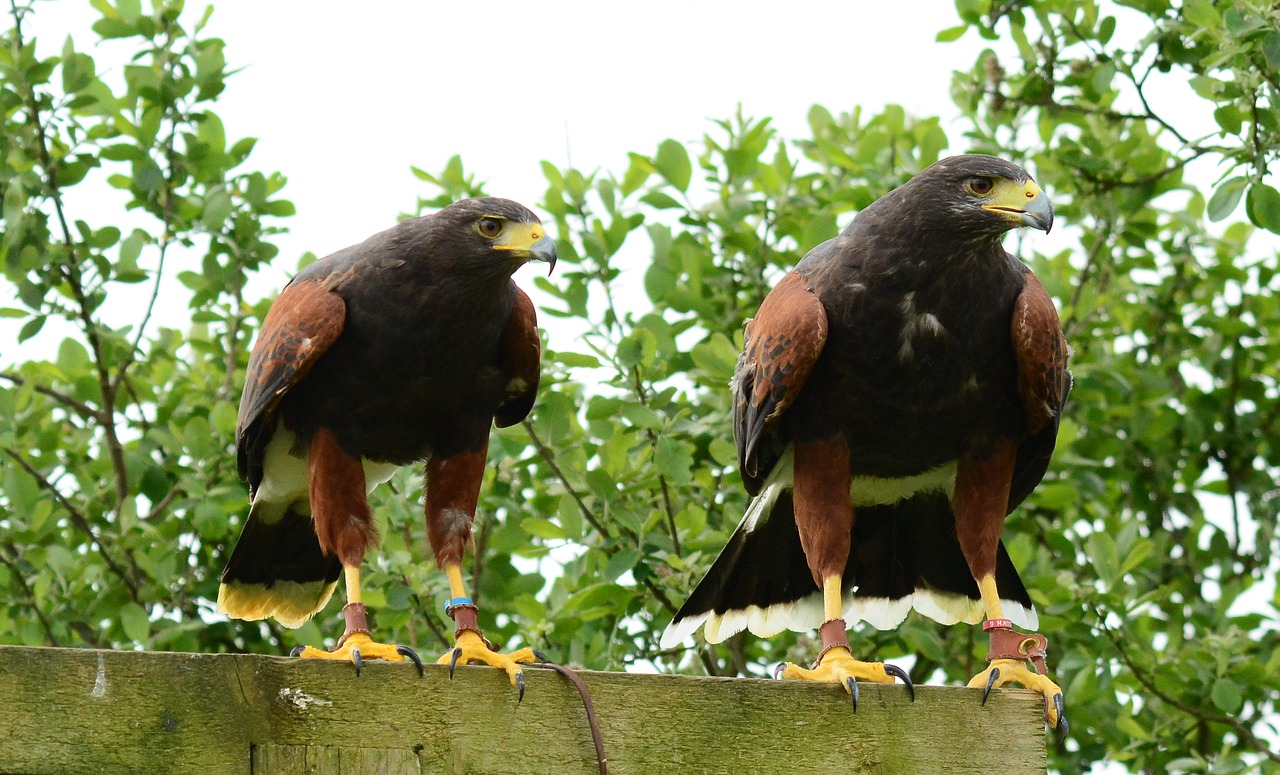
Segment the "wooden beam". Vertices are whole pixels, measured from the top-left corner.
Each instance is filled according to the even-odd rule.
[[[429,665],[423,678],[408,664],[367,663],[359,678],[349,664],[253,655],[129,652],[0,646],[0,774],[165,773],[237,775],[372,773],[588,774],[599,772],[583,707],[569,682],[550,670],[529,668],[523,704],[502,673],[487,667],[460,667],[452,682],[445,667]],[[878,773],[1045,773],[1047,762],[1040,696],[1025,690],[996,690],[984,708],[977,689],[921,686],[913,704],[903,686],[863,684],[857,714],[840,688],[785,681],[583,672],[599,717],[610,773]]]

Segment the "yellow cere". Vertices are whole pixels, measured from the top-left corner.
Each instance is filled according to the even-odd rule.
[[[1010,214],[1019,214],[1025,211],[1026,205],[1041,195],[1042,191],[1035,181],[1030,179],[1021,184],[1011,180],[997,177],[994,182],[994,187],[988,197],[988,204],[983,205],[983,209]]]

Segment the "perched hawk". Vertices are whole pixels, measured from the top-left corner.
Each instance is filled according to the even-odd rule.
[[[898,625],[912,608],[944,624],[984,622],[992,643],[989,666],[969,684],[989,688],[1014,681],[1044,694],[1049,725],[1065,724],[1061,689],[1043,674],[1044,638],[1011,629],[1038,627],[1031,601],[1000,539],[1005,517],[1032,492],[1046,472],[1070,384],[1066,345],[1052,301],[1031,270],[1001,247],[1002,234],[1022,225],[1049,231],[1054,215],[1049,199],[1023,169],[998,158],[974,155],[943,159],[862,211],[839,236],[815,248],[772,289],[749,328],[733,382],[735,435],[742,478],[754,499],[728,544],[662,636],[670,647],[704,626],[707,640],[715,643],[745,628],[764,638],[782,631],[819,629],[824,649],[812,670],[785,664],[783,677],[840,682],[857,701],[857,680],[910,682],[900,667],[854,660],[846,637],[846,621],[863,620],[882,630]],[[1030,658],[1041,672],[1026,669]]]
[[[288,285],[268,312],[250,359],[238,420],[237,448],[240,475],[249,483],[252,501],[249,516],[222,576],[217,609],[241,620],[274,617],[285,626],[297,627],[325,606],[342,574],[346,584],[345,631],[334,653],[309,647],[294,651],[304,657],[352,660],[359,670],[362,658],[420,661],[413,651],[372,641],[361,601],[360,564],[368,546],[378,539],[366,495],[401,466],[426,462],[426,524],[437,563],[448,576],[452,595],[446,606],[457,626],[456,645],[440,662],[482,662],[504,668],[514,682],[524,685],[519,664],[534,660],[528,648],[507,656],[493,650],[477,627],[477,610],[464,588],[460,561],[468,543],[484,471],[491,423],[503,427],[522,421],[532,408],[539,379],[540,345],[532,302],[512,281],[512,274],[530,259],[555,263],[555,248],[535,214],[509,200],[487,198],[460,201],[432,215],[411,219],[307,266]]]

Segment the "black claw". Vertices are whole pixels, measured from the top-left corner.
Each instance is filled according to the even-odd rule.
[[[859,701],[859,690],[857,682],[853,677],[848,677],[846,680],[846,685],[848,688],[851,696],[853,711],[855,713],[857,712]]]
[[[779,663],[773,670],[773,675],[775,679],[782,679],[782,673],[786,670],[787,663]]]
[[[1058,723],[1056,729],[1063,738],[1069,733],[1069,725],[1065,713],[1065,703],[1062,693],[1054,694],[1053,700],[1058,714]]]
[[[534,649],[533,653],[536,659],[541,662],[546,663],[551,661],[544,652]]]
[[[352,662],[354,663],[355,667],[356,676],[359,677],[361,673],[363,664],[361,655],[359,649],[353,649],[351,653],[352,657]]]
[[[449,672],[450,678],[452,681],[457,663],[463,652],[461,648],[455,648],[451,654],[450,668]]]
[[[999,677],[1000,673],[999,668],[992,668],[990,672],[986,687],[984,693],[982,703],[984,707],[992,689]]]
[[[904,683],[909,692],[911,700],[914,704],[915,699],[914,686],[908,674],[900,668],[891,664],[885,664],[884,667],[886,673],[899,679]]]
[[[304,651],[306,647],[302,645],[298,645],[293,648],[290,653],[290,657],[297,657]]]
[[[522,703],[523,697],[525,693],[525,680],[523,672],[518,672],[516,676],[518,691],[518,704]]]
[[[418,654],[412,649],[399,644],[396,648],[396,652],[412,661],[416,667],[420,677],[425,675],[423,664]]]

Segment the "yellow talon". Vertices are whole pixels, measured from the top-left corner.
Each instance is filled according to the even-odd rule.
[[[369,659],[379,659],[392,662],[402,662],[409,658],[405,648],[373,641],[367,633],[357,632],[348,635],[340,646],[331,652],[308,646],[294,652],[300,658],[338,660],[349,661],[355,664],[358,676],[363,661]]]
[[[850,678],[881,683],[893,683],[895,679],[886,672],[884,664],[879,662],[865,662],[854,659],[848,649],[841,647],[834,647],[828,651],[814,668],[803,668],[792,663],[786,663],[780,677],[804,680],[837,683],[847,688],[846,679]]]
[[[792,663],[784,663],[777,673],[778,677],[840,684],[851,697],[853,708],[856,713],[859,701],[858,680],[880,683],[892,683],[897,679],[902,680],[914,702],[914,687],[907,673],[900,668],[880,662],[865,662],[854,659],[847,647],[835,646],[827,650],[814,668],[803,668]]]
[[[968,683],[968,687],[984,689],[983,701],[984,705],[991,689],[1015,683],[1041,694],[1045,700],[1045,717],[1050,728],[1059,728],[1060,724],[1065,728],[1065,720],[1062,716],[1063,704],[1061,688],[1047,677],[1028,669],[1025,662],[1013,659],[1000,658],[992,660],[987,668],[972,678]]]
[[[437,664],[453,666],[457,664],[480,663],[503,669],[508,675],[512,685],[519,685],[522,672],[520,665],[538,661],[531,648],[523,648],[508,655],[492,650],[483,638],[473,630],[463,630],[457,639],[455,648],[443,655],[437,660]]]

